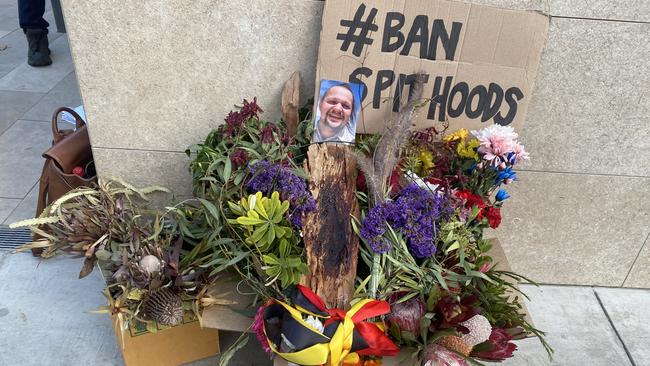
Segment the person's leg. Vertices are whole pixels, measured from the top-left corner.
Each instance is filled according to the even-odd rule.
[[[26,35],[29,44],[28,55],[28,64],[32,66],[44,66],[52,64],[47,36],[49,23],[43,17],[45,10],[45,0],[18,0],[19,14],[19,23]]]

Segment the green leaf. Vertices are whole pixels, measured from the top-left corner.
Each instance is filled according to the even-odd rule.
[[[269,228],[269,224],[267,223],[263,223],[265,224],[261,226],[256,229],[250,237],[251,241],[255,242],[253,243],[258,243],[263,239]],[[268,242],[265,243],[268,244]]]
[[[197,198],[201,203],[216,220],[219,220],[220,216],[219,212],[215,205],[209,201],[206,200],[201,198]]]
[[[236,219],[236,222],[240,224],[241,225],[248,226],[252,226],[259,225],[265,223],[265,221],[245,216],[241,216]]]
[[[225,164],[223,172],[223,180],[224,182],[228,182],[229,181],[232,169],[232,164],[230,159],[228,158],[226,159],[225,160]]]

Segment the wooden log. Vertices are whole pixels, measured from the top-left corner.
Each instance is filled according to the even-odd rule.
[[[347,310],[353,293],[358,259],[359,241],[351,226],[351,215],[358,217],[359,208],[355,193],[357,172],[355,159],[348,153],[352,146],[342,144],[329,143],[325,144],[312,144],[308,150],[305,169],[310,177],[310,190],[317,203],[317,210],[306,215],[303,227],[303,235],[310,274],[303,277],[302,283],[309,287],[323,299],[329,307],[335,307]]]
[[[285,123],[286,123],[288,136],[296,136],[299,119],[299,98],[300,76],[299,72],[294,72],[290,78],[285,84],[282,92],[281,101],[281,109]]]

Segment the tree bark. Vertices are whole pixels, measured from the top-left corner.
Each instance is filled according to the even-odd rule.
[[[347,152],[353,147],[343,144],[328,143],[324,144],[312,144],[308,150],[305,170],[310,177],[310,190],[317,203],[317,210],[306,215],[303,227],[304,242],[310,274],[303,277],[303,284],[309,287],[323,299],[329,307],[335,307],[347,310],[353,293],[358,259],[359,241],[351,226],[351,216],[358,217],[359,209],[355,194],[356,184],[356,160]]]
[[[296,135],[299,121],[299,115],[298,111],[299,107],[300,75],[296,70],[285,84],[282,92],[281,101],[281,108],[284,120],[287,127],[287,134],[292,137]]]

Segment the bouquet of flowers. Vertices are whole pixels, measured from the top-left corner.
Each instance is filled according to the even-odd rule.
[[[529,158],[512,127],[494,125],[478,131],[460,130],[442,137],[435,129],[409,132],[410,122],[421,101],[409,102],[383,136],[365,136],[357,139],[357,154],[360,170],[357,196],[365,214],[351,223],[365,245],[359,254],[361,259],[353,306],[375,300],[373,307],[388,309],[347,327],[351,329],[369,329],[370,324],[378,324],[377,330],[389,338],[369,337],[348,335],[345,339],[357,347],[333,341],[347,315],[339,309],[329,309],[306,288],[299,286],[300,276],[307,273],[302,235],[302,216],[318,208],[308,190],[305,174],[300,167],[308,144],[308,120],[304,117],[297,136],[288,136],[284,124],[263,121],[259,116],[261,110],[254,100],[228,115],[224,124],[209,134],[205,142],[189,149],[195,192],[201,199],[215,204],[216,212],[204,211],[211,230],[207,231],[211,243],[218,243],[208,264],[215,274],[232,269],[263,299],[252,327],[266,351],[297,363],[361,364],[378,361],[377,357],[412,351],[424,365],[464,365],[482,360],[499,361],[511,356],[516,347],[511,339],[531,334],[537,336],[551,354],[542,333],[526,320],[516,284],[527,279],[514,273],[498,269],[489,254],[493,243],[482,236],[485,229],[497,229],[501,221],[501,206],[509,197],[506,187],[518,179],[513,167]],[[317,359],[294,358],[296,351],[325,350]],[[379,340],[382,347],[372,347]]]
[[[511,356],[517,345],[509,341],[518,335],[535,334],[551,354],[551,350],[543,339],[543,333],[535,328],[525,319],[519,297],[514,295],[517,281],[528,281],[517,274],[497,269],[490,256],[491,242],[483,237],[484,229],[497,229],[501,221],[500,207],[509,196],[505,187],[518,179],[513,166],[529,158],[512,127],[494,125],[478,131],[459,130],[438,140],[432,129],[411,134],[390,177],[390,189],[380,201],[369,205],[367,215],[354,227],[367,245],[362,254],[370,274],[360,280],[359,294],[367,293],[379,299],[386,299],[391,305],[391,312],[387,317],[389,333],[403,349],[411,348],[427,365],[466,365],[478,359],[500,361]],[[369,196],[379,196],[383,193],[367,191],[370,186],[363,186]],[[365,170],[366,179],[375,172]],[[382,151],[379,145],[369,151]]]

